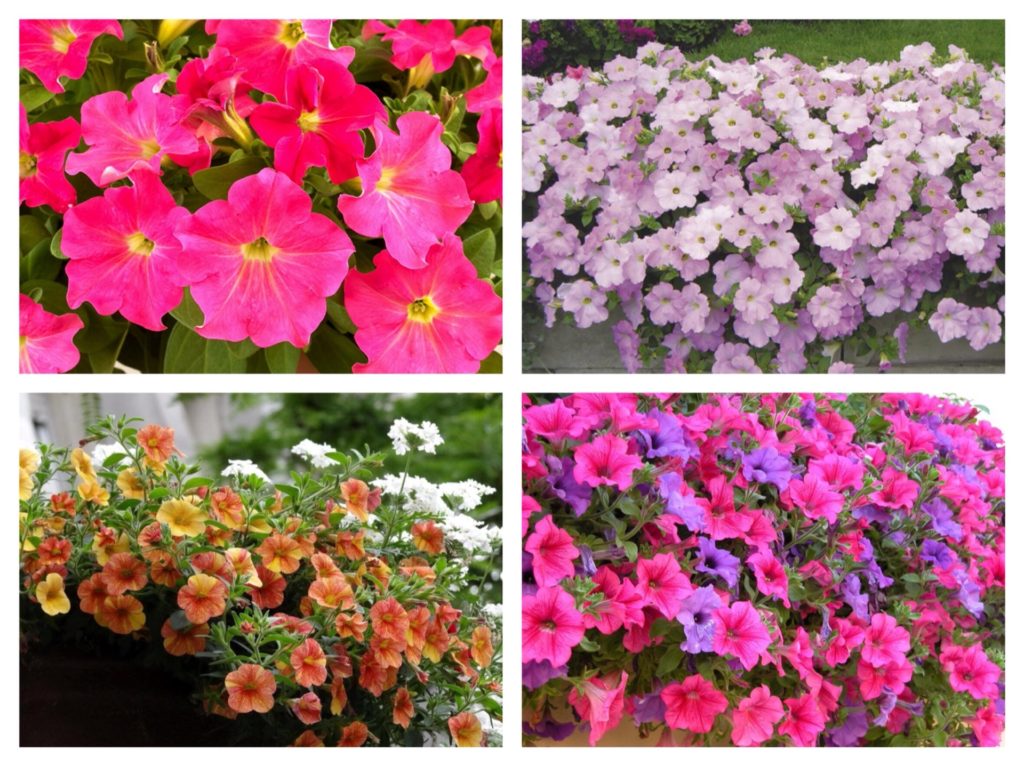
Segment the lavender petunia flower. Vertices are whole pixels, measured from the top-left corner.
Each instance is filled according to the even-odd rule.
[[[698,540],[698,546],[700,551],[698,563],[696,569],[701,572],[715,575],[724,579],[731,588],[735,588],[738,581],[738,568],[741,560],[726,550],[717,548],[712,540],[702,537]]]
[[[792,477],[792,467],[790,461],[773,447],[760,447],[749,454],[743,456],[742,463],[743,476],[749,481],[775,485],[780,492],[786,489]]]
[[[634,723],[638,725],[645,723],[657,723],[664,722],[666,706],[660,694],[663,686],[661,683],[655,683],[654,689],[643,695],[632,696]]]
[[[523,664],[522,673],[523,685],[532,690],[538,689],[552,679],[564,677],[568,672],[567,664],[556,667],[546,660],[541,661],[529,661]]]
[[[679,458],[684,462],[698,455],[697,447],[688,436],[676,417],[669,413],[664,413],[657,409],[649,411],[648,415],[656,420],[658,428],[638,430],[637,436],[645,452],[647,458],[661,458],[671,456]]]
[[[869,727],[865,707],[848,707],[846,711],[846,717],[842,724],[828,731],[828,738],[832,745],[843,747],[856,746],[867,732]]]
[[[712,586],[704,586],[697,589],[683,601],[681,609],[676,618],[684,627],[686,641],[680,645],[681,649],[693,654],[711,651],[715,625],[712,612],[723,605]]]
[[[843,599],[851,608],[856,616],[864,621],[868,621],[868,595],[861,593],[861,582],[858,575],[854,574],[850,574],[844,580],[841,591]]]
[[[658,479],[658,488],[662,497],[666,502],[666,511],[680,519],[691,531],[698,531],[704,528],[706,521],[704,509],[696,504],[696,496],[686,488],[686,494],[681,491],[684,485],[681,475],[674,473],[662,474]]]
[[[556,457],[549,457],[548,461],[550,486],[555,496],[567,504],[578,518],[582,516],[589,507],[593,489],[576,481],[573,471],[575,465],[571,457],[564,457],[560,459]]]
[[[930,539],[924,542],[921,552],[921,558],[926,561],[941,569],[946,569],[958,561],[955,552],[943,543]]]

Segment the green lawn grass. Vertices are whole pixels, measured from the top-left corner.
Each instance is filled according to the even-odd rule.
[[[861,57],[872,61],[895,60],[904,46],[928,41],[933,44],[937,51],[945,53],[947,45],[952,43],[966,50],[974,60],[987,66],[993,63],[1005,64],[1005,22],[1001,20],[906,20],[764,21],[751,20],[753,31],[748,37],[738,37],[728,30],[713,44],[688,54],[690,61],[714,54],[727,61],[743,58],[751,59],[756,51],[764,47],[772,47],[780,53],[790,53],[811,64],[818,64],[827,58],[830,62],[847,61]]]

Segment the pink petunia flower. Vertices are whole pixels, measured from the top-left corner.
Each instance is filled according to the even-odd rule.
[[[612,434],[603,434],[591,442],[578,445],[574,451],[575,465],[573,472],[576,481],[594,487],[605,485],[617,486],[622,492],[631,486],[633,472],[641,467],[642,463],[638,457],[628,452],[628,445],[625,440]]]
[[[830,489],[829,485],[817,475],[809,474],[805,478],[791,480],[787,490],[793,505],[802,510],[808,519],[817,520],[823,518],[827,519],[830,524],[835,524],[838,515],[842,510],[844,501],[842,495]]]
[[[760,550],[747,558],[746,562],[751,568],[755,576],[757,588],[760,593],[780,600],[786,608],[790,608],[788,576],[781,562],[767,551]]]
[[[772,737],[774,725],[784,716],[782,701],[772,694],[768,686],[763,684],[753,690],[751,694],[739,702],[732,712],[732,726],[731,739],[735,746],[757,746]]]
[[[719,655],[732,655],[738,658],[745,669],[750,670],[758,664],[761,653],[771,644],[771,639],[756,609],[748,601],[738,601],[727,607],[718,608],[714,613],[715,623],[715,630],[713,638],[713,651]]]
[[[836,618],[833,623],[833,631],[832,638],[825,652],[825,659],[829,666],[835,666],[843,664],[849,659],[851,652],[863,643],[865,636],[864,630],[859,626],[848,619]]]
[[[502,109],[503,60],[499,57],[488,72],[484,82],[466,92],[466,108],[468,112],[481,114],[492,109]]]
[[[670,554],[660,553],[649,559],[639,558],[636,569],[637,590],[642,597],[645,605],[653,606],[665,617],[671,619],[678,615],[683,602],[694,589],[687,575],[683,574],[677,559]]]
[[[31,19],[19,21],[20,67],[29,70],[39,78],[44,87],[54,93],[63,93],[65,89],[58,78],[65,77],[74,80],[81,78],[86,71],[90,49],[95,39],[101,35],[109,34],[123,40],[123,33],[120,23],[116,20],[88,19],[58,20],[50,19]]]
[[[974,716],[964,720],[971,728],[981,747],[996,747],[1002,745],[1002,738],[1005,722],[1005,717],[997,712],[995,702],[991,702],[986,706],[976,711]]]
[[[501,302],[490,283],[477,277],[476,269],[463,252],[461,241],[455,235],[448,235],[429,251],[426,268],[409,268],[398,261],[386,250],[375,256],[373,272],[351,274],[345,286],[345,306],[357,328],[356,342],[369,361],[354,367],[356,373],[474,373],[500,341],[502,333]]]
[[[64,213],[77,199],[77,192],[65,176],[64,167],[67,153],[78,145],[80,138],[80,126],[74,118],[70,117],[54,122],[28,123],[24,106],[20,105],[19,152],[19,203],[24,203],[29,207],[48,205],[59,213]]]
[[[199,145],[193,133],[181,124],[170,97],[160,91],[169,77],[163,73],[146,78],[133,88],[131,100],[121,91],[109,91],[90,98],[82,106],[82,136],[89,148],[85,152],[68,155],[66,168],[69,174],[84,173],[98,186],[105,186],[140,170],[159,173],[163,157],[188,156],[198,151]]]
[[[336,49],[330,43],[332,20],[312,20],[226,19],[207,21],[207,32],[217,35],[216,45],[227,50],[238,59],[245,72],[245,78],[255,88],[272,95],[280,101],[284,99],[287,73],[292,67],[304,64],[312,64],[325,59],[346,68],[352,61],[355,53],[353,48],[346,46]]]
[[[877,506],[894,509],[911,509],[916,501],[920,491],[919,485],[909,478],[906,474],[891,467],[887,467],[883,472],[882,478],[883,488],[870,496],[870,501]]]
[[[582,617],[576,608],[574,598],[560,587],[540,587],[534,595],[524,595],[522,601],[523,641],[523,662],[534,661],[548,661],[553,667],[561,666],[569,661],[573,648],[581,642],[585,631]]]
[[[180,270],[206,320],[195,331],[205,338],[239,341],[248,338],[262,348],[286,341],[298,347],[308,345],[311,335],[326,315],[326,297],[336,293],[348,271],[348,257],[355,249],[346,233],[327,217],[313,212],[310,197],[284,174],[269,168],[234,182],[228,193],[228,199],[211,201],[177,227],[176,233],[182,245]]]
[[[437,116],[412,111],[397,119],[397,134],[380,121],[373,129],[377,150],[368,158],[357,162],[358,174],[362,184],[362,194],[358,197],[343,195],[338,199],[338,206],[346,224],[357,232],[369,237],[383,236],[388,253],[407,269],[426,267],[430,250],[447,235],[453,233],[467,219],[473,208],[463,177],[451,169],[452,154],[440,139],[444,128]]]
[[[496,60],[490,40],[492,31],[486,26],[472,26],[456,38],[454,24],[448,20],[435,19],[423,22],[408,19],[400,21],[394,29],[376,20],[366,22],[363,32],[363,38],[382,33],[382,39],[392,43],[392,54],[391,63],[400,70],[418,69],[427,71],[419,76],[428,79],[435,72],[443,72],[451,68],[457,55],[471,56],[482,60],[485,69],[490,68]]]
[[[72,369],[79,363],[80,355],[72,340],[75,334],[84,327],[83,321],[75,314],[54,315],[26,295],[20,294],[19,299],[19,373],[62,373]]]
[[[825,728],[825,718],[813,696],[809,693],[797,698],[787,698],[784,702],[786,710],[786,715],[779,727],[780,734],[788,735],[796,746],[807,747],[816,745],[818,736]]]
[[[898,662],[903,659],[910,648],[910,634],[906,629],[899,625],[895,618],[884,613],[875,613],[871,618],[870,626],[866,630],[864,643],[861,652],[862,658],[872,666],[879,667]]]
[[[502,199],[502,109],[490,109],[481,116],[477,125],[479,136],[476,152],[468,158],[463,165],[461,174],[466,184],[469,196],[474,202],[482,204]]]
[[[696,733],[706,733],[712,729],[716,717],[728,708],[727,698],[709,681],[699,674],[693,674],[681,682],[668,685],[659,693],[666,707],[665,721],[668,726],[675,729],[688,729]]]
[[[264,102],[252,113],[251,122],[259,136],[274,149],[274,167],[285,173],[297,183],[301,183],[306,170],[310,167],[327,167],[332,182],[341,183],[356,175],[356,161],[363,159],[364,145],[359,130],[370,127],[377,120],[387,120],[387,111],[376,95],[366,86],[356,84],[354,77],[345,67],[324,59],[313,66],[301,65],[288,70],[285,81],[285,94],[282,103]]]
[[[176,226],[190,216],[186,209],[176,205],[172,196],[155,174],[138,173],[131,187],[109,187],[101,197],[92,198],[72,208],[65,216],[61,247],[69,259],[66,269],[68,280],[67,300],[73,309],[89,301],[101,315],[111,315],[119,311],[129,321],[151,330],[163,330],[162,316],[181,303],[182,281],[178,267],[181,246],[174,233]]]
[[[573,544],[571,535],[554,524],[551,516],[547,515],[536,523],[533,534],[527,539],[524,550],[532,555],[532,566],[535,579],[539,586],[554,586],[565,578],[571,578],[575,573],[574,560],[579,557],[579,551]]]
[[[998,665],[989,660],[984,650],[979,643],[967,648],[960,658],[955,663],[949,673],[950,686],[957,692],[968,692],[974,699],[994,699],[999,697],[998,681],[1001,675],[1001,670]]]
[[[580,718],[589,723],[590,729],[588,741],[591,746],[595,746],[608,731],[615,728],[621,720],[624,707],[624,691],[628,676],[626,672],[622,670],[617,684],[612,674],[607,678],[596,677],[585,681],[581,684],[582,694],[573,689],[568,696],[569,703],[573,706]]]

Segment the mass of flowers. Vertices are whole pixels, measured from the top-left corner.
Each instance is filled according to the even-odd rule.
[[[549,328],[559,318],[582,329],[622,316],[611,328],[626,370],[661,367],[668,372],[848,372],[854,357],[885,367],[905,358],[912,329],[942,340],[965,339],[974,351],[998,342],[1003,334],[1005,138],[1003,69],[979,65],[953,45],[942,55],[929,43],[906,46],[898,60],[872,63],[863,59],[816,68],[794,57],[763,48],[752,63],[709,58],[692,63],[677,49],[654,42],[642,46],[634,57],[619,56],[599,68],[573,67],[548,79],[524,77],[524,244],[528,269],[526,296],[543,310]]]
[[[528,738],[565,738],[580,729],[595,746],[609,730],[625,727],[664,745],[812,746],[901,745],[1000,745],[1005,720],[1005,457],[1001,432],[968,403],[919,394],[577,395],[525,399],[522,471],[524,725]]]
[[[20,25],[20,372],[266,372],[474,373],[500,371],[502,326],[501,276],[502,68],[499,22],[280,20],[21,20]]]
[[[206,711],[229,719],[259,713],[284,746],[501,745],[501,607],[482,600],[478,572],[490,579],[490,564],[500,559],[500,532],[469,515],[493,489],[473,480],[434,484],[409,472],[445,442],[434,424],[397,421],[391,431],[394,453],[407,457],[404,473],[377,476],[386,453],[343,453],[306,439],[292,448],[311,468],[275,484],[251,460],[232,461],[219,478],[205,477],[176,450],[173,429],[153,424],[138,427],[137,419],[110,417],[93,426],[79,448],[69,449],[43,443],[20,451],[20,552],[23,638],[29,648],[38,640],[33,623],[50,621],[59,632],[85,617],[86,629],[155,642],[181,661],[200,659],[194,678]]]

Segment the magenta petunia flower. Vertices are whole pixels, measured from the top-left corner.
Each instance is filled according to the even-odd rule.
[[[338,199],[338,206],[346,224],[357,232],[369,237],[383,236],[387,250],[395,260],[410,270],[426,266],[429,251],[448,234],[452,234],[467,219],[473,208],[463,177],[451,169],[451,153],[441,140],[443,127],[437,116],[412,111],[397,119],[397,134],[380,121],[373,129],[377,150],[368,158],[357,162],[358,174],[362,184],[362,194],[358,197],[343,195]]]
[[[502,331],[501,302],[490,283],[477,277],[476,269],[463,253],[461,241],[452,234],[430,251],[429,265],[422,269],[410,269],[400,263],[386,250],[374,258],[374,271],[367,273],[353,272],[345,286],[345,306],[357,328],[356,342],[369,361],[354,367],[356,373],[473,373],[500,342]]]
[[[759,550],[747,558],[746,562],[751,568],[755,576],[758,591],[766,596],[770,596],[781,601],[786,608],[790,607],[788,575],[782,563],[766,550]]]
[[[596,677],[584,681],[580,687],[582,694],[573,689],[568,696],[568,700],[582,720],[588,722],[590,729],[588,741],[591,746],[595,746],[608,731],[615,728],[621,720],[624,707],[624,691],[628,676],[625,671],[621,671],[617,683],[613,674],[606,678]]]
[[[90,98],[82,106],[82,136],[89,148],[85,152],[68,155],[66,168],[69,174],[84,173],[98,186],[105,186],[140,170],[159,173],[163,157],[182,157],[194,154],[200,146],[192,132],[181,124],[170,97],[160,92],[168,77],[164,73],[147,78],[134,87],[131,100],[121,91],[109,91]]]
[[[62,373],[72,369],[79,363],[80,355],[73,341],[75,334],[84,327],[83,321],[75,314],[54,315],[26,295],[20,294],[19,299],[19,372],[24,373]]]
[[[479,139],[476,152],[468,158],[463,165],[461,173],[467,187],[468,193],[473,201],[481,204],[502,199],[502,109],[490,109],[481,116],[478,122]]]
[[[333,49],[330,39],[332,20],[309,20],[227,19],[207,22],[207,31],[216,35],[218,47],[225,48],[238,59],[245,72],[245,78],[255,88],[272,95],[280,101],[285,98],[285,86],[288,69],[298,65],[312,64],[325,59],[344,67],[348,66],[354,58],[354,49],[348,46]]]
[[[826,518],[831,525],[835,523],[838,515],[842,510],[844,501],[842,495],[830,489],[829,485],[817,475],[809,474],[805,478],[791,480],[787,490],[794,506],[804,512],[808,519],[815,520]]]
[[[176,233],[182,245],[180,270],[206,320],[195,330],[205,338],[239,341],[249,337],[257,346],[266,347],[282,342],[304,347],[326,314],[326,298],[338,290],[348,271],[348,258],[355,249],[346,233],[327,217],[313,212],[311,198],[284,174],[269,168],[234,182],[228,193],[228,199],[209,202],[177,227]]]
[[[387,120],[387,111],[376,95],[367,87],[356,84],[354,77],[343,65],[323,59],[313,66],[301,65],[288,70],[285,81],[284,98],[281,103],[267,102],[260,104],[252,114],[251,122],[258,135],[274,149],[274,167],[286,174],[300,184],[308,167],[327,167],[332,182],[341,183],[356,175],[356,162],[364,157],[364,142],[358,130],[369,127],[377,120]]]
[[[628,443],[623,439],[612,434],[603,434],[590,442],[579,445],[575,448],[574,455],[576,463],[573,472],[576,481],[594,487],[605,485],[617,486],[621,491],[628,490],[632,483],[633,472],[643,466],[638,456],[628,453]]]
[[[490,42],[491,30],[484,26],[472,26],[456,38],[454,25],[450,20],[436,19],[423,22],[408,19],[402,21],[394,28],[375,20],[368,21],[364,27],[363,36],[382,33],[382,39],[392,43],[392,54],[391,63],[401,71],[419,67],[428,68],[430,73],[447,71],[452,66],[457,55],[471,56],[481,60],[485,68],[490,68],[496,59]]]
[[[547,661],[556,667],[568,663],[572,650],[582,639],[585,631],[582,617],[576,608],[574,598],[559,586],[539,588],[534,595],[524,594],[522,600],[523,662],[536,661]]]
[[[64,93],[64,88],[59,78],[64,77],[74,80],[81,78],[86,71],[90,49],[95,39],[103,34],[109,34],[123,40],[123,33],[120,23],[116,20],[88,19],[59,20],[49,19],[30,19],[19,21],[20,39],[20,67],[27,69],[37,76],[45,88],[54,93]]]
[[[806,694],[798,698],[787,698],[784,702],[786,709],[786,714],[782,722],[779,726],[779,733],[790,736],[795,746],[808,747],[816,745],[818,736],[825,728],[825,717],[813,695]]]
[[[644,604],[655,607],[665,618],[674,619],[679,613],[684,600],[695,590],[687,575],[683,573],[677,559],[670,554],[660,553],[649,559],[639,558],[636,569],[637,591],[642,596]]]
[[[783,716],[782,700],[772,694],[768,686],[763,684],[753,690],[751,694],[739,702],[732,713],[732,726],[731,739],[735,746],[757,746],[772,737],[774,726]]]
[[[871,622],[865,633],[865,637],[861,652],[861,657],[872,666],[877,668],[897,663],[904,659],[910,648],[910,634],[906,629],[899,625],[895,618],[884,613],[875,613],[871,618]]]
[[[532,555],[532,566],[535,579],[539,586],[552,586],[558,584],[563,578],[571,578],[575,573],[574,560],[579,557],[579,550],[573,545],[571,536],[566,532],[555,525],[550,515],[546,515],[535,524],[534,533],[527,539],[524,550]]]
[[[989,660],[981,644],[974,644],[964,650],[962,657],[958,658],[949,672],[949,679],[951,688],[958,692],[968,692],[974,699],[994,699],[999,697],[999,689],[998,685],[1001,675],[1001,670],[998,665]]]
[[[65,216],[61,247],[69,259],[66,269],[68,280],[67,301],[73,309],[89,301],[101,315],[111,315],[119,311],[129,321],[151,330],[164,330],[162,316],[181,302],[183,282],[177,267],[181,246],[174,232],[177,225],[189,217],[187,209],[178,206],[158,176],[145,172],[136,174],[132,186],[109,187],[101,197],[92,198],[70,209]]]
[[[748,671],[758,664],[761,653],[769,646],[771,639],[756,609],[748,601],[738,601],[727,607],[719,608],[714,612],[715,624],[715,631],[713,639],[713,651],[719,655],[734,655]]]
[[[712,729],[716,717],[728,708],[727,698],[709,681],[699,674],[693,674],[680,682],[667,685],[661,692],[661,698],[665,705],[665,721],[668,726],[675,729],[688,729],[696,733],[706,733]]]
[[[916,501],[920,491],[919,485],[902,472],[888,466],[883,472],[882,479],[882,489],[873,493],[870,497],[871,502],[877,506],[894,509],[911,509]]]
[[[865,636],[864,630],[857,624],[847,619],[841,618],[835,618],[832,625],[833,631],[832,639],[825,652],[826,663],[832,667],[846,663],[849,659],[852,651],[863,643]]]
[[[64,167],[67,153],[79,144],[80,127],[77,121],[70,117],[54,122],[28,123],[24,106],[20,105],[19,154],[19,202],[31,207],[48,205],[59,213],[65,212],[77,199],[76,191],[65,176]]]

